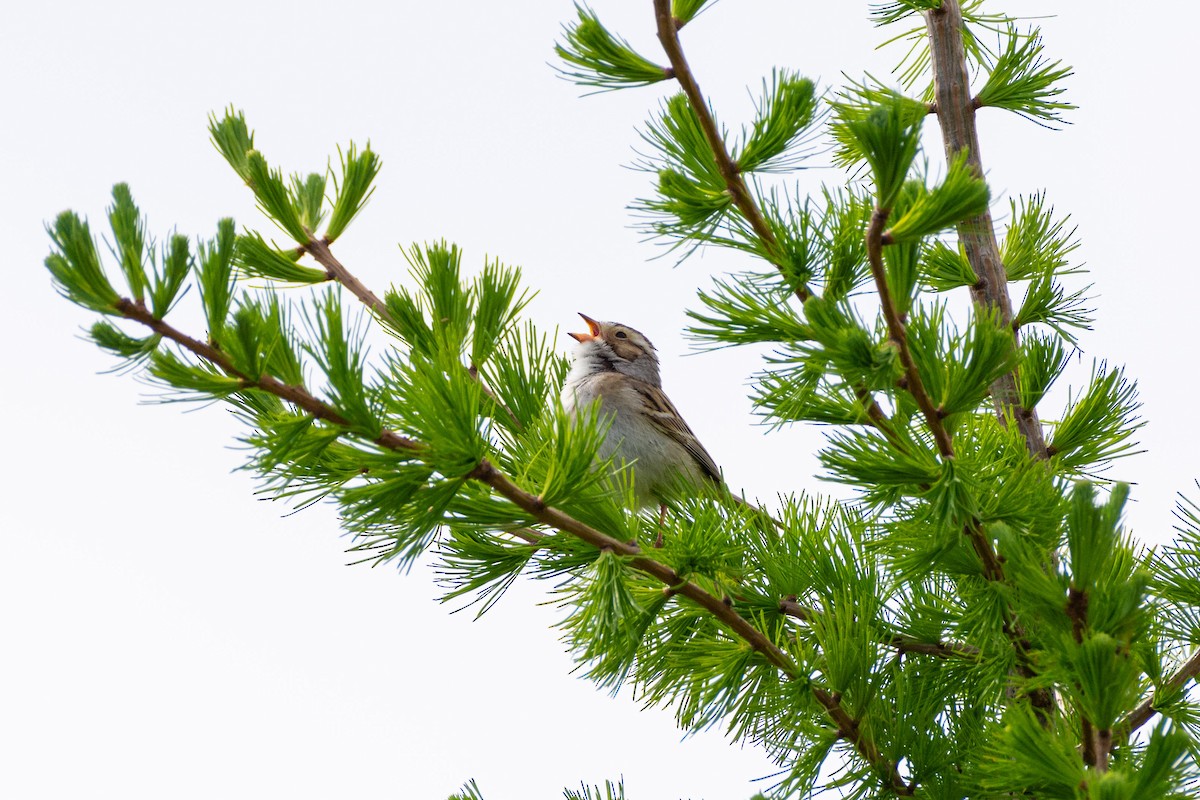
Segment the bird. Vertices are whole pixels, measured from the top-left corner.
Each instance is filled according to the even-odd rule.
[[[722,476],[718,466],[662,389],[657,351],[644,334],[622,323],[598,321],[580,312],[589,332],[567,334],[577,341],[560,399],[568,415],[575,418],[598,400],[602,424],[609,425],[598,454],[604,460],[614,455],[633,466],[633,492],[638,509],[658,503],[665,515],[665,499],[681,479],[691,485],[722,484]]]

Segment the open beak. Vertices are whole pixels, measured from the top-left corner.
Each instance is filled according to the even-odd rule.
[[[600,332],[600,323],[584,314],[580,313],[578,314],[587,324],[589,329],[589,333],[568,333],[572,338],[581,343],[590,341],[596,338]]]

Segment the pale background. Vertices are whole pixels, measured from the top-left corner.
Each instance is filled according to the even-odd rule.
[[[92,317],[55,297],[41,262],[49,248],[42,224],[69,206],[101,228],[111,184],[127,180],[160,239],[172,230],[209,237],[221,215],[259,226],[250,196],[206,140],[205,115],[232,103],[245,110],[268,160],[289,170],[321,169],[336,144],[369,139],[385,161],[375,198],[335,250],[347,266],[376,290],[406,279],[397,245],[445,237],[463,246],[473,267],[489,255],[524,267],[528,285],[541,291],[529,313],[544,330],[576,330],[576,311],[633,324],[660,345],[667,390],[734,483],[763,498],[783,490],[838,490],[813,478],[820,431],[794,430],[768,437],[750,412],[745,383],[759,363],[750,351],[688,356],[684,310],[710,275],[747,266],[738,256],[713,252],[676,268],[634,230],[625,205],[649,187],[649,176],[628,169],[640,124],[668,86],[588,97],[554,74],[552,45],[573,10],[569,2],[395,2],[15,3],[6,8],[0,46],[5,267],[3,418],[5,423],[0,540],[0,796],[15,798],[443,798],[473,776],[490,800],[558,797],[563,787],[625,776],[631,798],[747,798],[772,768],[758,752],[731,747],[717,731],[683,740],[668,711],[643,712],[627,697],[612,699],[577,677],[552,625],[559,617],[545,585],[522,583],[484,620],[439,605],[428,569],[349,567],[332,508],[319,507],[288,518],[285,505],[256,500],[227,411],[139,404],[152,390],[125,377],[99,374],[114,362],[78,337]],[[1082,106],[1057,133],[994,110],[981,115],[983,157],[1003,213],[1008,195],[1042,190],[1078,224],[1101,325],[1082,340],[1086,353],[1072,370],[1077,384],[1096,357],[1127,364],[1142,386],[1147,454],[1121,463],[1112,476],[1136,480],[1129,518],[1144,542],[1169,538],[1174,493],[1194,490],[1195,299],[1200,286],[1194,255],[1195,114],[1190,77],[1195,45],[1190,4],[1168,1],[1134,14],[1129,3],[996,3],[1014,13],[1058,14],[1044,21],[1049,54],[1075,67],[1068,99]],[[685,31],[685,47],[726,124],[749,119],[751,87],[773,66],[788,66],[829,84],[867,69],[884,76],[898,51],[877,52],[865,2],[721,2]],[[649,1],[596,0],[601,19],[658,61]],[[808,185],[840,178],[822,169],[804,175]],[[200,334],[193,310],[179,317]]]

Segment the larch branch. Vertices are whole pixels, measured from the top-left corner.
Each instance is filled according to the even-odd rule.
[[[984,174],[976,125],[976,108],[971,92],[963,39],[963,21],[959,0],[942,0],[940,7],[925,12],[926,26],[929,37],[937,114],[948,163],[965,151],[968,164],[977,177],[983,178]],[[990,211],[963,220],[957,226],[960,242],[978,281],[971,289],[972,299],[977,307],[997,310],[1006,326],[1011,327],[1013,314],[1006,271],[1001,259]],[[1021,408],[1015,369],[999,378],[992,384],[991,393],[1000,420],[1014,422],[1024,436],[1030,453],[1036,458],[1046,458],[1046,442],[1035,408]]]
[[[801,671],[788,655],[726,602],[683,578],[669,566],[643,555],[639,547],[612,537],[546,504],[537,496],[523,490],[485,459],[465,477],[484,483],[544,524],[575,536],[592,545],[627,557],[631,567],[660,581],[673,593],[688,598],[723,622],[730,632],[747,643],[790,679],[802,678]],[[257,388],[286,400],[315,417],[352,430],[353,424],[333,407],[315,397],[303,387],[286,384],[269,375],[253,378],[239,371],[226,355],[212,346],[186,335],[155,316],[140,302],[122,298],[114,307],[126,318],[144,325],[244,383],[247,388]],[[813,684],[812,691],[838,728],[839,735],[849,740],[870,764],[887,772],[898,794],[911,795],[913,791],[903,780],[894,764],[881,755],[873,741],[860,730],[860,725],[842,706],[834,695]],[[425,448],[421,443],[385,429],[373,441],[386,449],[416,454]],[[516,528],[511,534],[531,544],[539,543],[544,536],[530,529]]]
[[[685,580],[667,565],[643,556],[640,548],[612,537],[544,503],[539,497],[523,490],[485,460],[467,476],[490,486],[500,494],[545,524],[574,535],[593,546],[630,557],[632,567],[661,581],[676,593],[689,598],[721,620],[737,635],[765,656],[768,661],[792,678],[799,677],[799,670],[790,657],[726,603],[695,584]],[[251,377],[240,372],[225,354],[210,345],[186,335],[155,316],[140,302],[122,298],[115,308],[127,318],[140,323],[171,340],[245,384],[247,388],[258,388],[292,403],[314,417],[351,429],[352,423],[331,406],[313,396],[305,388],[286,384],[271,376]],[[419,452],[425,448],[420,443],[386,430],[374,441],[384,447],[405,452]],[[511,533],[532,543],[540,540],[534,531],[517,529]]]
[[[394,328],[396,323],[385,303],[343,265],[333,254],[326,240],[313,237],[303,248],[325,269],[328,276],[345,287],[380,319]]]
[[[866,235],[868,259],[881,304],[890,339],[896,347],[905,375],[905,389],[913,398],[921,412],[943,458],[954,458],[954,449],[950,435],[944,424],[942,415],[927,393],[908,344],[906,327],[888,284],[882,256],[883,236],[889,212],[885,209],[875,208]]]
[[[251,377],[239,371],[226,354],[206,343],[184,334],[150,312],[142,302],[122,297],[114,307],[128,319],[138,322],[212,364],[226,374],[241,381],[247,389],[256,388],[283,399],[317,419],[324,420],[344,428],[353,428],[352,423],[331,406],[315,397],[302,386],[287,384],[270,375]],[[385,429],[372,441],[388,449],[418,453],[425,448],[421,443]]]
[[[953,443],[940,412],[926,391],[907,342],[907,330],[887,281],[882,255],[883,236],[888,216],[888,210],[876,208],[866,234],[868,260],[876,286],[891,341],[895,343],[905,375],[904,388],[913,398],[921,412],[943,458],[954,459]],[[1006,579],[1002,562],[979,520],[973,518],[965,527],[964,532],[980,560],[984,577],[991,582],[1003,583]],[[1030,655],[1031,648],[1023,628],[1005,608],[1003,630],[1014,646],[1021,675],[1027,679],[1037,676]],[[1038,715],[1044,719],[1053,712],[1054,701],[1049,689],[1039,688],[1029,692],[1030,701]]]
[[[901,653],[914,653],[934,656],[940,658],[961,658],[971,660],[978,660],[982,652],[975,646],[958,642],[928,642],[906,634],[894,634],[879,639],[880,643]],[[800,604],[796,600],[789,597],[780,601],[779,605],[780,613],[807,622],[811,622],[820,617],[822,612]]]
[[[1186,684],[1200,673],[1200,649],[1198,649],[1179,669],[1168,678],[1164,685],[1165,694],[1170,695],[1180,691]],[[1152,718],[1156,712],[1154,701],[1159,692],[1156,691],[1152,696],[1148,698],[1121,721],[1117,727],[1126,736],[1133,733]]]
[[[853,742],[864,759],[877,769],[882,769],[893,793],[898,796],[914,796],[915,787],[905,782],[896,765],[879,752],[872,739],[864,736],[861,731],[861,723],[846,711],[837,695],[814,685],[811,690],[817,702],[825,708],[827,713],[836,726],[839,736]]]
[[[603,533],[542,502],[540,498],[523,490],[485,460],[467,476],[487,484],[516,505],[546,524],[574,535],[593,546],[631,557],[630,566],[663,582],[675,593],[687,597],[709,611],[789,677],[798,677],[799,670],[789,656],[723,601],[694,584],[685,580],[667,565],[641,555],[641,548]],[[303,387],[286,384],[269,375],[253,378],[241,372],[222,351],[181,332],[155,316],[140,302],[123,298],[114,306],[126,318],[140,323],[176,343],[245,384],[246,388],[257,388],[284,399],[313,416],[345,428],[353,428],[352,423],[331,406],[315,397]],[[419,452],[425,448],[420,443],[385,429],[374,441],[385,448],[408,452]],[[529,529],[515,529],[512,533],[530,543],[540,542],[541,536]]]
[[[678,33],[681,26],[672,14],[670,0],[654,0],[658,38],[670,62],[673,73],[695,113],[730,197],[763,245],[769,260],[782,270],[784,258],[779,243],[749,189],[737,164],[730,155],[720,131],[683,51]],[[798,286],[794,294],[803,302],[811,295],[806,286]]]
[[[393,330],[397,328],[395,320],[384,302],[352,273],[333,255],[327,240],[313,237],[302,249],[309,254],[325,269],[328,277],[344,286],[384,323]],[[485,394],[494,402],[496,406],[504,411],[518,431],[524,427],[515,414],[480,377],[478,365],[472,364],[465,367],[472,379],[479,383]]]
[[[736,206],[765,247],[770,261],[782,272],[783,257],[777,240],[749,189],[737,164],[731,156],[682,48],[678,33],[683,26],[672,16],[669,0],[654,0],[658,37],[671,64],[671,75],[678,81],[699,121],[712,154],[728,191]],[[893,435],[887,427],[888,417],[878,403],[863,386],[854,390],[873,425],[891,439]],[[801,284],[793,293],[802,303],[812,295],[809,289]]]

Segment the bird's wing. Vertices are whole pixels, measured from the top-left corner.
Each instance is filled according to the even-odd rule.
[[[722,476],[714,460],[700,442],[665,393],[657,387],[641,381],[631,381],[636,390],[643,400],[647,415],[656,426],[683,447],[706,474],[717,483],[722,483]]]

